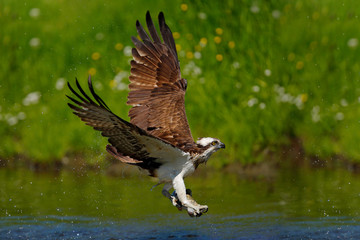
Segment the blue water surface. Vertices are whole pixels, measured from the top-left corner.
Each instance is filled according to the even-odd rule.
[[[68,217],[50,216],[35,217],[26,216],[6,217],[0,218],[0,239],[113,239],[111,240],[120,239],[360,239],[360,234],[359,219],[343,217],[330,217],[314,219],[299,218],[297,219],[283,219],[277,214],[271,214],[255,213],[250,215],[225,217],[214,215],[209,215],[203,218],[193,219],[176,215],[160,215],[150,216],[140,219],[130,219],[125,221],[119,220],[107,220],[96,218],[77,216]]]

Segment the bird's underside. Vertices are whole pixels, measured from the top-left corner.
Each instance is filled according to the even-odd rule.
[[[216,151],[226,146],[217,139],[211,138],[204,138],[194,143],[185,112],[184,99],[187,83],[180,75],[180,68],[174,41],[171,31],[165,22],[163,14],[159,13],[159,25],[163,42],[161,41],[150,16],[149,12],[146,13],[146,22],[150,35],[148,35],[140,23],[136,22],[137,31],[142,41],[134,37],[132,39],[135,46],[132,50],[133,58],[131,62],[130,90],[127,103],[133,107],[129,110],[130,123],[114,114],[101,98],[96,94],[89,76],[88,84],[92,97],[86,94],[76,79],[76,90],[68,84],[69,88],[77,98],[67,97],[73,102],[68,104],[77,116],[88,125],[101,132],[103,136],[108,138],[109,145],[105,148],[112,156],[124,163],[137,166],[148,171],[150,175],[158,178],[160,183],[164,183],[163,195],[170,199],[173,205],[180,209],[186,209],[190,216],[199,216],[208,210],[207,206],[198,204],[192,197],[191,191],[186,189],[183,179],[195,171],[198,165],[206,161]],[[174,194],[169,193],[170,188],[174,188]]]

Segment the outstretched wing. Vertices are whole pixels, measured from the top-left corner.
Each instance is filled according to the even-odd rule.
[[[79,100],[77,100],[69,96],[67,96],[76,106],[70,103],[67,104],[74,110],[74,114],[81,118],[86,124],[102,132],[102,136],[107,137],[110,144],[112,144],[107,146],[107,151],[115,157],[126,163],[137,165],[145,169],[148,169],[151,174],[165,161],[163,158],[168,155],[171,157],[185,156],[182,151],[141,129],[135,125],[124,120],[114,114],[100,97],[94,91],[90,77],[89,78],[88,83],[90,91],[95,101],[88,96],[81,87],[76,79],[76,83],[79,93],[73,89],[69,83],[68,84],[71,91],[76,95]]]
[[[132,50],[133,60],[131,62],[130,90],[127,103],[132,106],[129,112],[130,122],[145,130],[155,136],[164,140],[181,149],[185,150],[194,145],[194,143],[186,116],[184,103],[184,99],[187,83],[185,79],[181,78],[180,72],[180,68],[174,40],[171,31],[165,22],[164,16],[162,12],[158,15],[161,35],[164,42],[162,43],[153,23],[149,12],[146,13],[146,21],[150,36],[146,32],[138,20],[136,23],[137,31],[142,41],[132,36],[132,40],[135,46]]]

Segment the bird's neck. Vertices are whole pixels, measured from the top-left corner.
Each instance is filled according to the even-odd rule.
[[[200,164],[204,163],[208,162],[207,161],[210,157],[214,151],[213,151],[210,149],[206,149],[204,152],[193,157],[193,160],[195,168],[197,168]]]

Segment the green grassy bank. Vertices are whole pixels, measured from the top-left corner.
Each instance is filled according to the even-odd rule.
[[[220,138],[227,146],[226,151],[217,154],[220,160],[209,163],[219,165],[235,162],[250,163],[263,160],[266,152],[278,150],[295,138],[301,141],[307,155],[328,159],[334,156],[342,156],[355,162],[360,161],[360,68],[359,25],[360,4],[351,0],[305,1],[195,1],[53,1],[46,0],[19,1],[5,0],[0,2],[0,153],[1,159],[11,159],[15,156],[22,156],[40,162],[48,162],[79,154],[83,155],[90,163],[100,161],[106,156],[105,150],[106,140],[78,120],[66,105],[67,81],[73,82],[76,76],[84,86],[89,73],[93,75],[93,80],[99,94],[113,111],[128,120],[126,102],[131,42],[129,37],[136,34],[135,23],[137,19],[144,23],[147,9],[155,19],[159,11],[163,11],[176,40],[183,75],[189,82],[186,98],[186,110],[194,137],[209,136]]]

